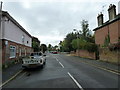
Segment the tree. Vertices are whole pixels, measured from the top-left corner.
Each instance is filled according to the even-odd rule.
[[[76,29],[73,30],[76,31],[75,33],[71,32],[73,33],[68,33],[65,38],[64,40],[59,43],[60,47],[60,51],[65,51],[69,52],[72,51],[76,51],[76,49],[85,49],[86,47],[85,46],[87,42],[94,43],[95,43],[94,35],[93,37],[92,34],[90,30],[89,31],[89,26],[88,21],[84,20],[81,21],[82,30],[81,31],[77,31]]]
[[[56,44],[54,47],[55,50],[58,50],[58,46]]]
[[[47,46],[45,44],[41,44],[40,49],[44,54],[47,49]]]
[[[72,46],[75,50],[78,49],[78,45],[79,45],[79,49],[84,49],[84,45],[85,46],[87,41],[82,38],[78,38],[80,39],[74,39],[71,44],[72,44]]]
[[[71,45],[72,43],[72,46],[76,52],[77,47],[78,49],[77,39],[73,39],[75,40],[72,40]]]
[[[38,38],[34,37],[32,37],[32,47],[34,51],[35,52],[41,51],[40,50],[40,40],[39,42]]]
[[[75,32],[75,35],[72,31],[72,33],[69,33],[67,34],[65,39],[64,40],[64,49],[69,52],[74,50],[74,49],[71,44],[72,40],[76,39],[77,38],[77,34]]]
[[[91,33],[90,33],[88,21],[84,20],[81,21],[82,30],[82,34],[83,38],[85,38],[86,40],[86,38],[91,36]]]
[[[48,46],[48,50],[51,51],[52,49],[52,45],[50,43]]]

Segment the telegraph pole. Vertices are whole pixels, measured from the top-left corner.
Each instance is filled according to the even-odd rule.
[[[0,5],[0,37],[2,37],[2,24],[1,26],[2,22],[2,4],[3,2],[1,0]]]
[[[73,29],[73,31],[76,31],[77,35],[77,50],[78,48],[77,52],[78,56],[79,56],[78,52],[79,54],[79,31],[77,29]]]
[[[1,26],[2,18],[2,2],[0,2],[0,74],[2,75],[2,30]],[[1,75],[0,80],[0,84],[2,84],[2,78],[1,80],[2,77]],[[2,89],[1,86],[0,89]]]

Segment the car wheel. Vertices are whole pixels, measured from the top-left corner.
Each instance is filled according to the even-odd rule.
[[[25,70],[28,68],[24,66],[23,67],[22,65],[22,69]]]
[[[45,65],[41,65],[41,68],[45,67],[43,66]]]
[[[47,62],[44,62],[44,66],[46,63]]]

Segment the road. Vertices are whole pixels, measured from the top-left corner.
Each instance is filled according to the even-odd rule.
[[[92,88],[92,90],[99,88],[118,88],[118,75],[114,73],[97,68],[90,65],[82,62],[79,58],[71,56],[68,56],[60,54],[48,54],[46,57],[46,64],[44,68],[42,69],[37,69],[25,70],[16,77],[16,78],[5,85],[4,84],[3,88],[76,88],[81,90],[85,90],[88,88]]]

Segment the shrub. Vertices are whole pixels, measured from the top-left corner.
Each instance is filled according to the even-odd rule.
[[[84,49],[85,49],[90,52],[96,52],[98,49],[97,45],[93,43],[88,43],[90,42],[86,43],[85,47],[84,45]]]
[[[117,44],[110,44],[108,47],[110,51],[115,51],[120,50],[120,43],[115,43]]]

